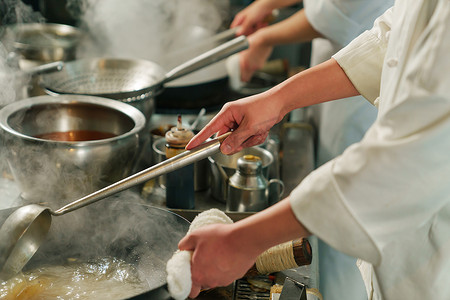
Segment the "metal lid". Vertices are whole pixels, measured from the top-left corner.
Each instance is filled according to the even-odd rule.
[[[239,172],[244,173],[242,174],[252,175],[261,173],[262,167],[262,162],[260,157],[253,155],[245,155],[241,157],[238,160],[237,164]]]

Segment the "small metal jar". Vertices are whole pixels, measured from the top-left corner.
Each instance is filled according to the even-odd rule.
[[[280,197],[283,192],[284,185],[280,179],[272,179],[269,181],[262,175],[262,164],[261,160],[258,156],[250,155],[244,155],[237,160],[238,168],[236,172],[229,180],[226,207],[227,211],[248,212],[255,212],[263,210],[269,206],[269,184],[281,184],[281,190]]]

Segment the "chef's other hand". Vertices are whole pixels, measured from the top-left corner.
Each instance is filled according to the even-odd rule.
[[[239,241],[239,237],[233,232],[234,224],[215,224],[202,227],[195,230],[180,241],[178,246],[180,250],[186,250],[193,251],[191,262],[191,269],[192,287],[189,297],[193,298],[197,297],[201,289],[207,289],[222,286],[227,286],[237,279],[243,277],[248,269],[250,269],[256,260],[258,253],[252,253],[251,247],[245,247],[246,251],[242,251],[242,245]]]
[[[252,96],[235,101],[226,103],[218,114],[190,141],[186,147],[188,150],[196,147],[214,134],[221,135],[233,129],[233,133],[222,142],[220,149],[223,154],[231,154],[239,152],[244,148],[249,147],[263,143],[268,135],[270,128],[281,120],[284,116],[281,111],[282,107],[274,100],[270,98],[270,93],[266,92],[264,93]]]
[[[239,53],[239,61],[240,69],[241,81],[245,82],[249,82],[255,72],[256,71],[261,69],[270,56],[273,50],[273,46],[265,43],[260,33],[265,30],[261,30],[248,37],[249,47],[248,49]]]
[[[267,19],[272,13],[273,7],[271,1],[259,0],[254,2],[238,13],[233,20],[230,26],[232,28],[239,26],[241,26],[236,33],[238,35],[250,35],[259,29],[268,25]]]

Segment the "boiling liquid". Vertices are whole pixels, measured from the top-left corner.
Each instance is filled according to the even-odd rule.
[[[66,300],[79,299],[124,299],[148,291],[149,287],[147,282],[141,279],[135,267],[123,261],[113,258],[104,258],[88,263],[73,263],[62,266],[52,266],[40,268],[29,272],[21,273],[5,282],[0,282],[0,299],[5,300],[41,300],[62,299]]]
[[[71,130],[73,131],[61,132],[53,132],[36,135],[34,137],[42,139],[60,141],[84,141],[97,140],[111,138],[117,136],[117,135],[110,133],[91,130]]]

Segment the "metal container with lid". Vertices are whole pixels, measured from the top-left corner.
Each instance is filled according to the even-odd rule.
[[[252,212],[261,211],[269,206],[269,185],[277,183],[281,185],[281,189],[283,190],[283,184],[281,180],[277,179],[272,179],[269,181],[262,175],[262,162],[260,157],[253,155],[244,155],[238,159],[237,166],[238,168],[234,175],[230,177],[228,185],[227,201],[226,205],[227,211]],[[281,195],[283,191],[279,194]]]
[[[265,178],[269,179],[269,167],[273,164],[274,160],[272,153],[258,146],[253,146],[255,147],[246,148],[232,155],[227,155],[220,153],[208,157],[210,167],[211,181],[211,194],[213,198],[221,202],[226,203],[229,178],[237,171],[237,162],[240,157],[251,154],[260,157],[262,161],[262,173]]]

